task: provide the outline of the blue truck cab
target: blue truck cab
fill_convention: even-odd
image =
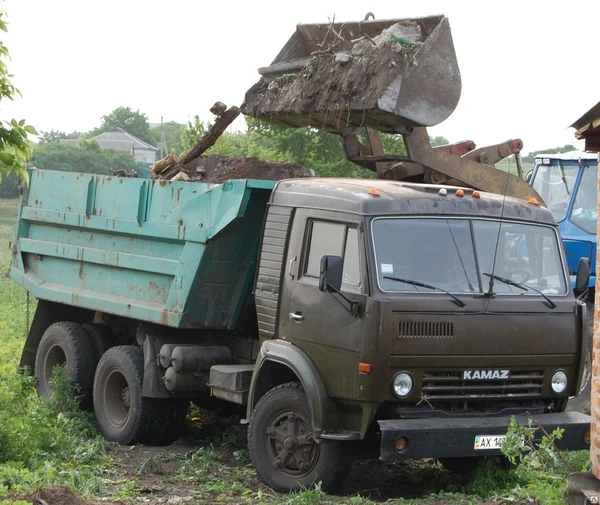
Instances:
[[[598,196],[597,179],[598,159],[596,154],[579,151],[572,151],[561,154],[540,154],[536,156],[535,165],[530,177],[530,183],[542,198],[556,219],[566,252],[568,266],[573,282],[580,257],[590,258],[590,301],[593,301],[596,280],[595,273],[597,238],[596,232],[597,224],[597,200]]]

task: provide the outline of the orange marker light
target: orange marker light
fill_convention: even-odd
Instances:
[[[584,435],[584,443],[589,444],[590,444],[591,440],[590,430],[588,430]]]
[[[480,198],[481,196],[480,192],[478,191],[473,191],[472,196],[475,198]]]
[[[464,191],[462,189],[458,189],[457,191],[456,189],[456,196],[463,197],[464,195]]]
[[[366,374],[370,374],[372,371],[372,364],[368,363],[360,362],[358,366],[358,369],[360,373]]]
[[[539,206],[540,204],[538,200],[535,198],[533,197],[529,199],[528,202],[529,203],[533,205]]]
[[[380,196],[380,192],[375,188],[370,188],[368,192],[369,195],[376,196]]]
[[[408,442],[406,438],[402,437],[395,441],[395,448],[398,453],[402,452],[407,449],[408,443]]]

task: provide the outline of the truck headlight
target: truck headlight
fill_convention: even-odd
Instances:
[[[403,398],[407,396],[411,393],[413,386],[413,382],[412,378],[410,374],[406,372],[401,372],[396,374],[393,380],[393,388],[394,392],[399,398]]]
[[[561,370],[557,370],[552,377],[551,386],[553,392],[557,394],[564,392],[567,386],[567,382],[568,382],[566,373]]]

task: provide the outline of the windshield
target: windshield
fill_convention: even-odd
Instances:
[[[585,167],[577,190],[571,215],[571,221],[578,226],[587,232],[592,234],[596,234],[597,215],[597,200],[598,196],[597,183],[597,165]]]
[[[373,220],[372,227],[379,287],[386,292],[432,292],[425,287],[393,281],[389,276],[433,285],[440,289],[455,293],[483,293],[488,292],[490,277],[483,274],[494,274],[539,290],[546,294],[567,294],[567,286],[556,233],[553,228],[537,225],[493,220],[426,218],[378,218]],[[535,294],[532,290],[526,291],[502,282],[494,282],[493,293]]]
[[[541,197],[553,214],[557,222],[565,218],[578,170],[578,165],[539,165],[532,186]]]

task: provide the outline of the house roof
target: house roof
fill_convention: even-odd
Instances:
[[[155,151],[159,151],[157,148],[127,132],[123,129],[119,127],[115,127],[109,131],[103,133],[95,137],[101,144],[105,143],[115,143],[113,147],[107,147],[113,149],[122,150],[115,147],[117,146],[116,142],[123,146],[133,144],[133,149],[146,149]],[[127,150],[129,150],[128,146]]]

